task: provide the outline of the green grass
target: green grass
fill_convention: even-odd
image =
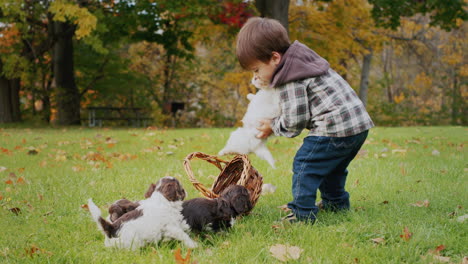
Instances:
[[[291,162],[305,134],[295,139],[273,138],[268,143],[277,161],[277,170],[271,169],[266,162],[251,155],[252,164],[264,177],[264,182],[278,186],[276,193],[262,196],[251,214],[243,218],[228,232],[193,236],[200,246],[192,251],[191,260],[201,263],[280,263],[270,254],[270,247],[276,244],[296,246],[303,250],[299,259],[287,263],[439,263],[429,252],[444,244],[441,256],[450,258],[450,263],[460,263],[468,253],[468,222],[458,222],[457,217],[468,214],[467,127],[413,127],[409,128],[376,128],[372,130],[362,151],[350,166],[347,188],[351,195],[352,210],[347,213],[321,213],[315,225],[278,225],[274,222],[285,214],[277,207],[291,200]],[[184,171],[182,160],[189,153],[197,151],[213,155],[222,148],[232,129],[149,130],[137,129],[33,128],[0,128],[0,263],[176,263],[173,252],[181,246],[183,257],[188,250],[178,242],[164,242],[131,252],[104,247],[104,239],[86,210],[81,207],[90,197],[105,211],[112,202],[123,197],[133,200],[141,200],[149,184],[166,175],[174,176],[181,180],[191,199],[199,196]],[[196,178],[209,187],[220,171],[207,162],[195,160],[192,164]],[[405,227],[413,234],[408,240],[402,239]],[[420,207],[410,205],[426,200],[429,205]],[[382,243],[373,243],[374,238],[384,238]],[[17,216],[10,208],[19,208],[20,212]],[[99,153],[94,162],[90,152]],[[107,162],[98,161],[103,157]]]

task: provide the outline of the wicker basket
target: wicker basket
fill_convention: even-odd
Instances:
[[[254,207],[257,202],[262,190],[263,178],[255,168],[251,164],[247,156],[248,155],[237,155],[230,161],[225,161],[216,157],[199,152],[195,152],[188,155],[184,160],[184,168],[191,182],[197,190],[199,190],[206,198],[216,198],[227,187],[234,184],[242,185],[248,189],[250,193],[250,201]],[[194,157],[208,162],[217,167],[220,171],[220,173],[213,184],[211,190],[207,188],[195,178],[191,167],[190,162]]]

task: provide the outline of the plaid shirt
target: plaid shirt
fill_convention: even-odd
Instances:
[[[272,120],[271,126],[275,135],[289,137],[294,137],[300,134],[302,130],[306,128],[310,130],[308,136],[344,137],[355,135],[365,131],[373,127],[374,125],[362,102],[354,91],[349,85],[341,76],[331,69],[328,72],[320,76],[287,83],[278,87],[280,90],[280,103],[282,112],[281,116]]]

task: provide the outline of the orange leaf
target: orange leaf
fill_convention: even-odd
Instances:
[[[89,209],[87,204],[82,204],[81,207],[82,208],[86,210],[90,210]]]
[[[3,197],[0,193],[0,201],[3,200]]]
[[[191,251],[189,248],[186,255],[184,259],[181,255],[180,248],[179,248],[174,252],[174,256],[177,264],[190,264],[190,257]]]
[[[403,234],[400,235],[401,238],[406,241],[409,241],[413,234],[411,233],[407,227],[405,227],[403,231]]]
[[[7,148],[0,147],[0,151],[6,154],[11,154],[10,150],[6,149]]]
[[[19,184],[25,184],[25,180],[24,177],[19,177],[21,178],[18,178],[16,182]]]
[[[429,255],[433,255],[440,256],[441,251],[445,250],[446,246],[445,248],[445,245],[442,244],[438,246],[434,249],[429,250],[428,253]]]
[[[113,143],[109,143],[111,144],[107,144],[108,149],[109,148],[112,148],[116,145]]]
[[[29,255],[31,257],[39,251],[40,251],[40,248],[36,247],[38,246],[32,245],[31,244],[31,248],[27,249],[25,249],[27,255]]]
[[[13,182],[10,178],[9,180],[5,181],[6,184],[11,184],[9,185],[13,184]]]

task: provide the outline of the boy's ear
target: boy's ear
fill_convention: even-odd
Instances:
[[[279,64],[280,60],[281,62],[282,55],[280,53],[276,52],[272,52],[272,58],[271,58],[276,65]]]

